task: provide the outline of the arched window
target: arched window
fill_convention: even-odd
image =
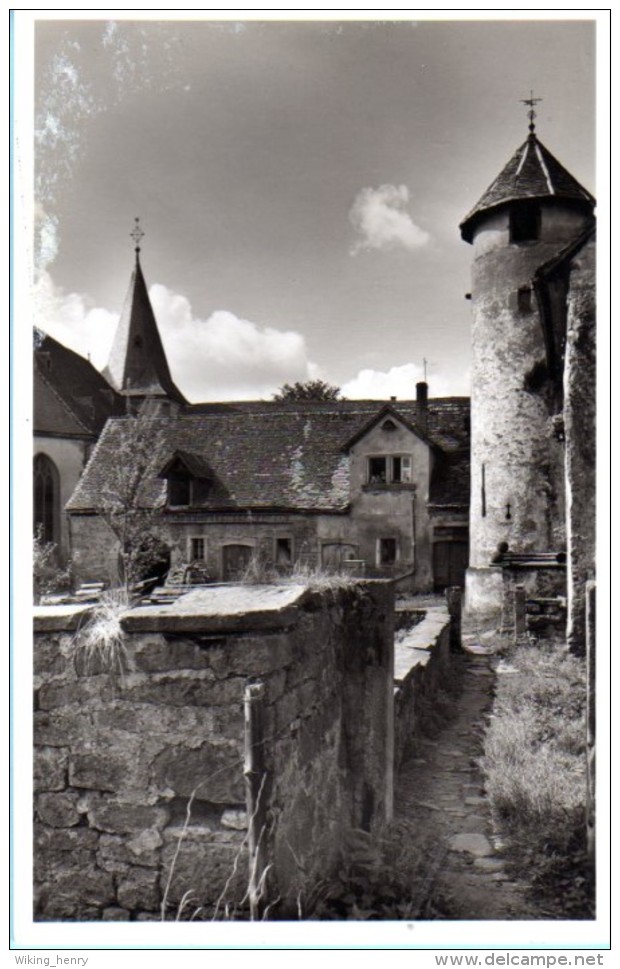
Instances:
[[[59,476],[56,466],[50,458],[43,454],[37,454],[34,460],[34,523],[35,533],[39,533],[41,540],[45,543],[58,543],[59,537],[58,531],[59,519]]]

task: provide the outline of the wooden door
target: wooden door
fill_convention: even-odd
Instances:
[[[224,581],[229,582],[238,581],[245,573],[249,565],[252,555],[253,550],[252,546],[240,544],[232,544],[223,547],[223,577]]]
[[[353,545],[345,543],[324,543],[321,549],[321,563],[324,568],[331,571],[338,571],[342,568],[345,561],[357,558],[357,547]]]
[[[450,586],[459,586],[464,587],[465,581],[465,574],[468,564],[469,548],[467,542],[457,541],[436,541],[433,546],[433,559],[434,585],[435,591],[441,591]]]

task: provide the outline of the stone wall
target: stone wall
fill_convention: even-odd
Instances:
[[[394,762],[396,771],[404,760],[414,752],[416,739],[421,734],[428,733],[433,704],[436,700],[438,692],[448,684],[451,666],[450,655],[450,617],[446,606],[434,607],[425,607],[424,612],[396,634],[394,652],[394,716],[395,726],[394,749]]]
[[[88,617],[81,607],[39,607],[35,617],[35,818],[34,831],[35,919],[160,919],[193,914],[197,909],[223,917],[226,907],[247,906],[243,899],[248,880],[247,823],[243,769],[243,693],[248,681],[264,682],[264,743],[266,814],[264,842],[269,865],[269,895],[286,913],[306,904],[315,885],[336,869],[348,830],[360,827],[377,837],[390,813],[393,753],[393,592],[387,583],[360,583],[341,590],[318,592],[296,586],[216,588],[189,593],[170,606],[144,606],[122,614],[120,639],[105,652],[87,651],[78,630]]]
[[[565,403],[564,407],[568,572],[568,644],[572,651],[583,655],[585,651],[585,590],[587,581],[595,576],[596,519],[596,330],[594,241],[591,241],[580,253],[571,268],[568,309],[564,380]]]

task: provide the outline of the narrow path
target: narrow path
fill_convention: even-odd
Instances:
[[[453,659],[462,668],[462,692],[455,702],[455,717],[447,722],[432,738],[421,738],[414,756],[403,765],[396,783],[395,818],[408,820],[408,826],[419,833],[420,843],[432,849],[435,866],[431,917],[439,919],[472,920],[515,920],[540,918],[525,897],[526,886],[512,881],[507,873],[499,839],[494,835],[489,805],[485,795],[483,778],[477,763],[482,754],[487,718],[492,707],[495,660],[492,655],[466,653]]]

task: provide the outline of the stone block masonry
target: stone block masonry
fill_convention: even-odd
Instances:
[[[248,878],[247,825],[243,769],[243,696],[246,683],[258,680],[265,684],[264,751],[269,901],[279,898],[279,911],[295,916],[309,904],[314,887],[337,868],[348,831],[361,828],[378,838],[391,809],[393,742],[393,591],[386,582],[365,582],[323,593],[299,586],[225,587],[196,590],[171,605],[138,607],[122,615],[121,673],[82,651],[78,627],[89,614],[81,608],[38,608],[35,617],[34,836],[35,918],[40,920],[149,919],[218,916],[245,909]]]

